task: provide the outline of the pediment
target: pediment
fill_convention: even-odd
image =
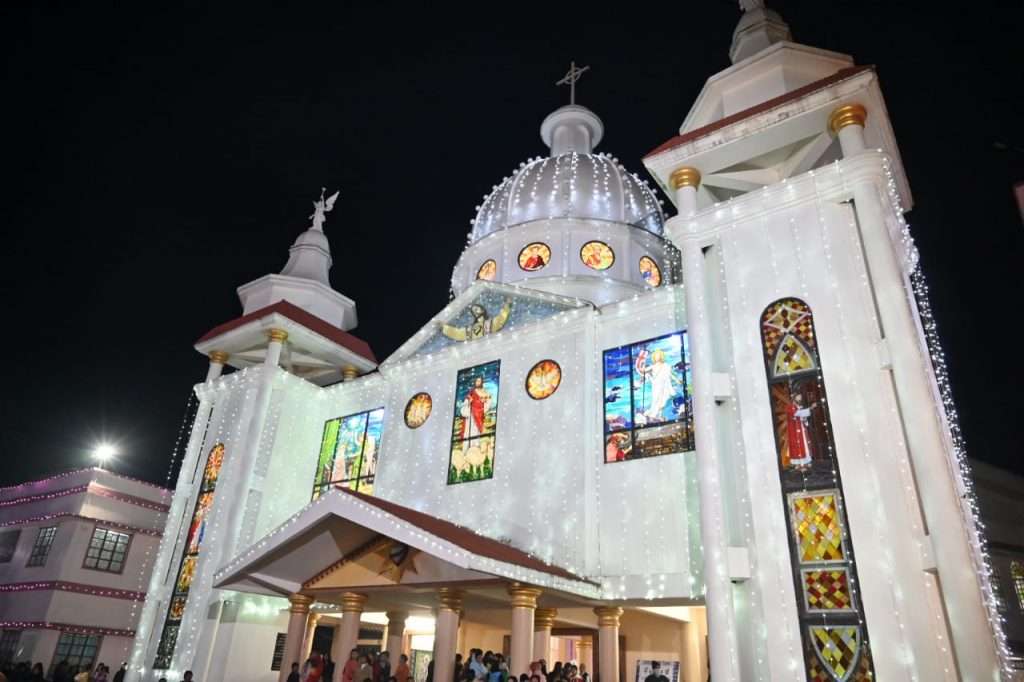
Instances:
[[[472,343],[527,327],[566,311],[590,305],[581,300],[511,285],[480,281],[475,283],[456,298],[382,364],[383,369],[414,357],[439,353],[453,346]]]

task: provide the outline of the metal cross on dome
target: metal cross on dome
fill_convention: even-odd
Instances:
[[[575,83],[579,80],[583,73],[589,70],[590,66],[577,67],[574,61],[572,61],[570,69],[562,79],[556,82],[556,85],[570,85],[570,104],[575,105]]]

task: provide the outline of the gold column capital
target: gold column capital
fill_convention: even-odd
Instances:
[[[276,328],[272,328],[266,333],[270,341],[274,342],[274,341],[282,343],[287,340],[288,336],[288,332],[282,329]]]
[[[362,613],[367,599],[367,595],[353,592],[346,592],[342,594],[342,613]]]
[[[867,112],[865,107],[858,103],[854,103],[837,108],[830,116],[828,122],[828,129],[837,135],[841,129],[850,125],[856,125],[864,128],[867,116]]]
[[[462,598],[463,594],[462,590],[451,588],[440,588],[438,591],[439,604],[441,609],[452,611],[458,614],[462,608]]]
[[[392,622],[400,622],[404,623],[409,616],[408,612],[404,611],[387,611],[386,616],[390,624]]]
[[[513,608],[520,607],[525,608],[536,609],[537,603],[537,599],[542,593],[541,589],[517,583],[511,583],[508,587],[508,594],[513,598],[511,603]]]
[[[598,622],[599,626],[606,626],[619,627],[620,623],[619,620],[624,611],[621,607],[595,607],[594,612],[598,617]]]
[[[534,615],[534,622],[535,630],[550,629],[553,627],[554,620],[557,616],[558,610],[554,608],[536,608]]]
[[[354,379],[358,378],[359,374],[357,368],[350,366],[346,366],[342,368],[342,375],[343,381],[350,381]]]
[[[314,599],[306,595],[297,593],[289,596],[288,598],[290,605],[289,612],[295,614],[308,614],[313,603]]]
[[[701,179],[701,174],[696,168],[690,167],[680,167],[673,171],[670,176],[670,182],[673,189],[679,189],[683,187],[691,186],[695,188],[699,186]]]
[[[211,351],[208,355],[209,359],[212,363],[224,365],[227,362],[230,356],[227,352],[214,350],[216,351]]]
[[[312,625],[316,624],[319,621],[323,614],[319,613],[320,612],[311,611],[309,615],[309,623]]]
[[[581,637],[577,644],[577,648],[580,650],[590,649],[592,646],[592,640],[588,637]]]

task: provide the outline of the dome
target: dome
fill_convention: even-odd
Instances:
[[[651,188],[635,174],[629,172],[612,156],[590,151],[603,135],[603,126],[597,116],[584,107],[571,105],[552,112],[541,127],[542,138],[552,149],[552,156],[533,159],[523,164],[492,191],[479,208],[470,237],[470,244],[498,231],[533,221],[562,218],[600,220],[638,227],[659,236],[663,234],[664,219],[659,201]]]

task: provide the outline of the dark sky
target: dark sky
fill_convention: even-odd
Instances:
[[[706,78],[728,65],[727,51],[739,10],[728,0],[676,3],[617,3],[606,11],[591,3],[547,3],[541,6],[476,4],[463,13],[367,2],[321,10],[256,7],[152,9],[153,2],[61,9],[5,3],[0,12],[2,51],[3,268],[0,272],[5,305],[0,483],[11,483],[86,464],[89,446],[104,435],[121,443],[123,472],[163,483],[190,388],[205,375],[207,361],[190,347],[203,332],[240,314],[235,287],[284,265],[288,246],[303,228],[321,184],[342,192],[326,226],[334,254],[333,285],[359,303],[360,334],[383,359],[447,302],[449,276],[481,196],[527,157],[546,152],[537,133],[542,118],[566,99],[555,85],[571,58],[592,67],[579,85],[579,100],[602,116],[608,130],[602,147],[639,173],[643,154],[674,134]],[[909,217],[926,269],[971,455],[1023,471],[1019,344],[1023,228],[1010,188],[1024,177],[1021,3],[953,5],[779,0],[775,3],[800,43],[852,54],[859,64],[876,64],[916,201]]]

